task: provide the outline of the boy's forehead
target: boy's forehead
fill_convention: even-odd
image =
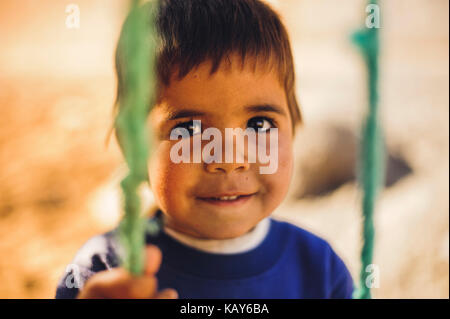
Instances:
[[[233,92],[224,92],[220,89],[220,93],[215,94],[214,89],[208,93],[198,92],[194,90],[183,91],[164,97],[154,109],[153,113],[163,122],[184,118],[195,117],[223,117],[231,115],[246,115],[251,113],[264,112],[273,112],[287,117],[289,112],[285,96],[281,90],[278,92],[273,92],[273,87],[266,90],[248,92],[240,90]],[[222,90],[226,91],[227,87]]]
[[[172,78],[169,85],[162,88],[160,99],[158,106],[162,111],[169,113],[181,108],[185,108],[201,110],[208,110],[219,107],[226,108],[230,106],[239,106],[257,104],[286,104],[284,88],[281,85],[276,71],[258,68],[253,69],[251,65],[246,65],[242,68],[239,63],[233,63],[230,65],[222,64],[217,71],[211,74],[211,67],[210,63],[204,63],[189,72],[186,76],[181,79]]]

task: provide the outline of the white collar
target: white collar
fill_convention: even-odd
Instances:
[[[252,230],[245,234],[235,238],[227,239],[202,239],[193,237],[179,232],[164,226],[163,229],[166,234],[181,243],[205,252],[221,254],[233,254],[246,252],[258,246],[264,239],[269,231],[270,223],[269,218],[265,218],[258,223]]]

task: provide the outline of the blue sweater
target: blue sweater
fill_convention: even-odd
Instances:
[[[247,252],[232,254],[220,254],[204,252],[180,243],[162,231],[155,237],[148,235],[146,239],[147,243],[156,245],[162,250],[163,260],[157,276],[159,289],[174,288],[178,291],[180,298],[262,298],[351,298],[353,290],[353,282],[350,274],[345,265],[326,241],[300,228],[286,222],[270,219],[270,226],[267,236],[258,246]],[[73,262],[66,270],[57,287],[56,298],[75,298],[87,279],[96,272],[119,266],[118,248],[114,231],[91,238],[78,252]]]

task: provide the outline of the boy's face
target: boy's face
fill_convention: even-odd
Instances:
[[[170,86],[162,89],[160,102],[153,109],[149,118],[154,131],[153,151],[149,164],[150,183],[157,203],[167,218],[167,226],[194,237],[221,239],[237,237],[249,231],[261,220],[270,215],[285,197],[291,179],[293,162],[292,141],[293,135],[290,115],[284,90],[279,81],[276,70],[267,71],[258,66],[255,70],[248,64],[242,69],[237,56],[230,57],[231,67],[223,62],[217,72],[210,76],[210,63],[203,63],[181,80],[172,79]],[[278,128],[278,146],[266,152],[277,152],[277,170],[272,174],[261,174],[260,167],[269,165],[260,163],[258,158],[255,163],[248,162],[248,151],[245,151],[245,161],[239,164],[235,159],[232,163],[225,161],[225,128],[258,129]],[[176,127],[192,128],[192,120],[201,120],[201,131],[212,127],[216,128],[222,133],[223,159],[220,163],[193,163],[175,163],[171,158],[171,148],[181,140],[170,140],[171,131]],[[233,201],[219,200],[212,199],[225,195],[245,195]],[[190,144],[192,154],[194,136],[183,139]],[[206,140],[201,142],[202,150],[210,141]],[[266,107],[262,109],[257,106],[269,106],[276,108],[278,112]],[[269,136],[271,132],[265,134],[268,147],[270,143]],[[232,147],[236,153],[236,141]],[[246,139],[245,150],[249,146]]]

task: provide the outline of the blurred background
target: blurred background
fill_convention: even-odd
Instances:
[[[127,8],[127,0],[1,0],[0,5],[0,298],[53,298],[57,282],[81,245],[92,236],[107,231],[116,226],[121,216],[119,183],[124,173],[123,161],[115,139],[106,140],[111,123],[116,81],[114,74],[114,49]],[[378,201],[375,215],[376,237],[374,263],[379,266],[379,288],[373,289],[374,298],[449,298],[449,28],[449,2],[445,0],[381,0],[381,55],[380,106],[388,153],[386,186]],[[361,194],[355,182],[355,170],[361,124],[367,105],[365,66],[357,49],[350,41],[350,35],[364,24],[366,2],[362,0],[268,0],[279,11],[290,32],[296,64],[298,94],[305,122],[296,139],[296,168],[289,195],[274,214],[276,218],[292,222],[327,239],[346,263],[356,281],[360,272],[361,224]],[[152,195],[144,189],[142,195],[150,204]],[[79,27],[73,18],[78,12]]]

